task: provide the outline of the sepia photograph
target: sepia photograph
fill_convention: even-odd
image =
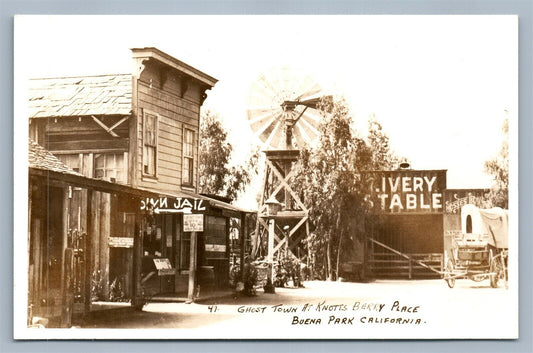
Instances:
[[[518,16],[506,15],[157,15],[18,15],[14,21],[14,339],[518,339]]]

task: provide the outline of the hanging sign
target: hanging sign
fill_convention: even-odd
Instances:
[[[169,213],[198,213],[202,212],[206,210],[206,208],[204,200],[195,198],[184,198],[178,197],[174,198],[161,197],[157,198],[148,198],[141,200],[140,210],[147,210],[152,209],[156,214]]]
[[[110,247],[129,248],[133,248],[133,237],[109,237],[109,245]]]
[[[202,214],[184,214],[183,217],[183,231],[186,232],[203,232],[203,219],[204,219]]]
[[[398,170],[394,171],[372,172],[365,175],[370,181],[371,193],[383,212],[388,213],[442,213],[444,209],[443,193],[446,188],[446,170]]]

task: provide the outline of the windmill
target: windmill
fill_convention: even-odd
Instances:
[[[252,253],[253,257],[265,254],[261,252],[262,239],[268,238],[267,262],[271,263],[281,249],[298,257],[303,249],[301,241],[309,235],[308,210],[291,185],[295,165],[299,156],[299,149],[306,144],[311,144],[318,139],[321,116],[317,107],[323,97],[321,88],[310,76],[288,68],[282,68],[262,75],[252,84],[247,101],[247,116],[250,126],[256,137],[262,141],[265,155],[265,168],[255,233],[259,240]]]

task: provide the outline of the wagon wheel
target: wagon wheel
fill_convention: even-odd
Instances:
[[[449,258],[446,263],[445,270],[445,274],[444,278],[449,288],[453,288],[455,284],[455,277],[453,277],[454,267],[454,266],[453,262],[451,258]]]
[[[490,280],[490,284],[492,288],[496,288],[498,287],[501,280],[505,281],[505,273],[503,267],[501,256],[497,256],[493,258],[492,258],[490,266],[490,273],[491,271]]]

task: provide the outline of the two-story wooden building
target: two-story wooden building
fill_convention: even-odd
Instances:
[[[206,91],[212,88],[218,80],[154,48],[132,49],[133,73],[92,76],[36,79],[30,81],[29,104],[29,137],[60,160],[70,171],[91,180],[100,180],[106,185],[123,185],[127,191],[108,189],[88,193],[89,187],[69,184],[68,215],[60,233],[77,231],[90,237],[90,258],[86,261],[91,271],[92,299],[131,299],[145,273],[135,273],[136,256],[152,259],[167,259],[174,271],[169,275],[159,277],[159,292],[187,292],[191,255],[191,233],[184,225],[184,218],[189,214],[203,214],[203,231],[198,234],[197,248],[197,268],[210,271],[216,285],[223,286],[228,282],[230,217],[238,218],[241,227],[245,221],[245,211],[229,204],[197,194],[200,108],[206,97]],[[39,208],[47,219],[55,217],[48,205]],[[139,245],[134,241],[138,224]]]

